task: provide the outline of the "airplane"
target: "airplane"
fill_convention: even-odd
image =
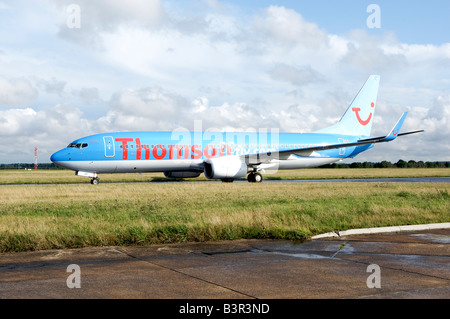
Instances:
[[[380,75],[371,75],[354,99],[340,120],[332,126],[310,133],[280,133],[276,130],[249,130],[245,132],[209,132],[176,130],[171,132],[153,131],[103,133],[80,138],[70,143],[67,147],[56,152],[51,157],[51,161],[58,165],[75,171],[76,176],[91,177],[91,184],[99,184],[99,173],[162,172],[168,178],[194,178],[203,174],[209,179],[216,179],[228,182],[245,178],[252,183],[259,183],[263,181],[262,173],[267,171],[316,167],[354,157],[360,153],[372,148],[374,144],[392,141],[398,137],[425,131],[421,130],[399,133],[408,112],[405,112],[386,136],[370,137],[380,79]]]

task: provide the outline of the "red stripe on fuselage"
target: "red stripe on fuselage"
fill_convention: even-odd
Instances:
[[[193,145],[189,147],[188,145],[169,145],[167,149],[164,145],[157,145],[152,148],[145,144],[141,144],[141,139],[136,137],[136,160],[142,160],[142,150],[145,150],[144,160],[150,160],[150,153],[152,154],[154,159],[159,160],[163,159],[168,155],[169,159],[181,159],[183,156],[184,160],[189,158],[194,159],[201,159],[204,154],[207,159],[219,156],[232,155],[231,146],[227,145],[221,145],[218,149],[209,144],[205,146],[202,152],[201,145]],[[131,138],[115,138],[115,142],[123,143],[121,144],[122,151],[122,160],[128,160],[128,145],[132,143],[135,139]]]

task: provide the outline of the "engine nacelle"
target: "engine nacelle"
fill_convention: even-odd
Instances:
[[[184,171],[167,171],[169,172],[164,172],[164,175],[168,178],[194,178],[199,177],[202,172]]]
[[[238,157],[226,156],[227,157],[222,157],[210,159],[204,162],[204,172],[205,176],[209,179],[234,179],[245,178],[248,172],[247,164]]]

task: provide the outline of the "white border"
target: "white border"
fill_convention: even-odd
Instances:
[[[397,226],[387,227],[379,227],[375,228],[355,229],[351,230],[336,232],[331,232],[310,237],[311,240],[319,239],[336,237],[337,238],[345,236],[353,235],[372,234],[376,234],[397,232],[408,231],[418,231],[438,229],[446,229],[450,228],[450,222],[446,223],[437,223],[433,224],[413,225]]]

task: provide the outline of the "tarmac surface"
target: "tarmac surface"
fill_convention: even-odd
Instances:
[[[106,247],[0,254],[0,298],[5,299],[54,299],[107,299],[111,298],[178,299],[247,299],[291,299],[342,298],[349,299],[360,298],[403,299],[450,298],[450,229],[433,229],[423,231],[345,236],[319,239],[302,242],[279,240],[243,240],[220,242],[176,244],[135,247]]]
[[[419,177],[415,178],[408,177],[404,178],[368,178],[346,179],[316,179],[280,180],[267,178],[263,180],[263,183],[450,183],[450,177]],[[180,182],[168,179],[163,181],[150,181],[128,182],[108,182],[108,184],[133,184],[138,183],[161,184],[169,184],[178,183]],[[4,187],[41,186],[60,185],[62,184],[0,184],[0,187]],[[219,180],[205,180],[203,181],[183,181],[183,183],[223,183]],[[84,182],[76,183],[67,183],[63,185],[87,185],[86,179]],[[247,179],[241,179],[239,180],[235,180],[234,183],[248,183]]]

